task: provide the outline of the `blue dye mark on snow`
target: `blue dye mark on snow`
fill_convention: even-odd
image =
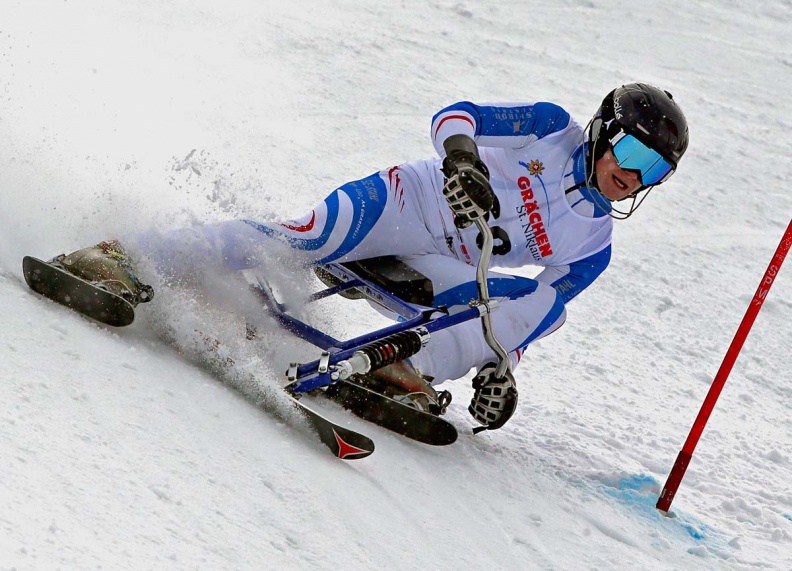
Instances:
[[[625,476],[617,479],[613,478],[601,477],[602,490],[608,495],[625,503],[644,508],[651,506],[653,509],[656,498],[656,490],[660,488],[657,480],[650,476],[639,474],[641,475]]]
[[[682,522],[681,524],[683,529],[694,539],[698,540],[702,540],[706,539],[704,533],[691,524]]]
[[[662,524],[670,522],[694,540],[701,542],[707,540],[711,531],[703,524],[696,522],[685,521],[677,516],[667,517],[661,514],[655,507],[661,488],[659,482],[653,477],[641,474],[616,478],[600,477],[601,489],[605,494],[632,508],[638,513],[650,520]]]

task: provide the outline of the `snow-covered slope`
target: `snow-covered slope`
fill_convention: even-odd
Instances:
[[[554,3],[478,1],[331,2],[327,0],[144,2],[6,1],[0,19],[0,453],[0,569],[699,569],[791,569],[792,560],[792,367],[790,363],[792,266],[782,269],[727,384],[673,505],[674,518],[660,517],[653,504],[790,216],[791,2],[638,2],[567,0]],[[612,265],[599,281],[570,305],[567,325],[530,349],[517,372],[522,397],[519,413],[502,431],[471,436],[468,379],[449,384],[455,398],[447,417],[462,430],[457,444],[438,450],[407,441],[318,402],[325,412],[376,439],[378,451],[368,459],[346,464],[244,398],[195,362],[208,358],[195,331],[208,330],[264,390],[275,386],[292,343],[271,330],[259,343],[245,343],[237,320],[214,304],[166,289],[129,329],[109,331],[31,294],[20,276],[22,255],[46,257],[136,229],[182,225],[194,220],[300,215],[339,184],[395,163],[430,156],[429,121],[436,110],[453,101],[548,100],[560,103],[584,123],[612,87],[639,79],[671,89],[690,119],[691,147],[674,179],[656,191],[632,219],[617,224]],[[335,314],[372,328],[380,319],[351,304],[332,306]],[[163,332],[175,340],[181,353],[163,340]]]

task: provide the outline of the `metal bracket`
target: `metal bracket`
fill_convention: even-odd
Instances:
[[[330,357],[330,353],[327,351],[323,351],[320,357],[317,371],[321,374],[325,374],[328,370]]]

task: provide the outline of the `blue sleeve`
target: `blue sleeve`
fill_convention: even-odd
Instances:
[[[561,296],[565,304],[589,286],[608,266],[611,258],[611,245],[598,252],[562,268],[547,268],[543,273],[553,271],[553,281],[549,283]]]
[[[455,111],[463,111],[474,119],[476,137],[521,137],[533,135],[540,139],[548,135],[562,130],[568,126],[570,121],[570,116],[568,112],[559,106],[549,102],[539,102],[528,105],[510,105],[484,106],[465,101],[447,107],[436,114],[433,118],[433,124],[442,115]]]

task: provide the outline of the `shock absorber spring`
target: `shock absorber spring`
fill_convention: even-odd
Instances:
[[[429,333],[422,327],[397,333],[369,344],[356,351],[348,360],[339,362],[336,366],[338,378],[345,379],[354,374],[361,374],[376,370],[393,363],[406,359],[420,351],[429,341]]]
[[[418,332],[410,330],[394,334],[388,337],[372,343],[359,350],[368,357],[371,364],[370,370],[376,370],[385,366],[407,358],[417,353],[423,346],[423,340],[421,336]]]

